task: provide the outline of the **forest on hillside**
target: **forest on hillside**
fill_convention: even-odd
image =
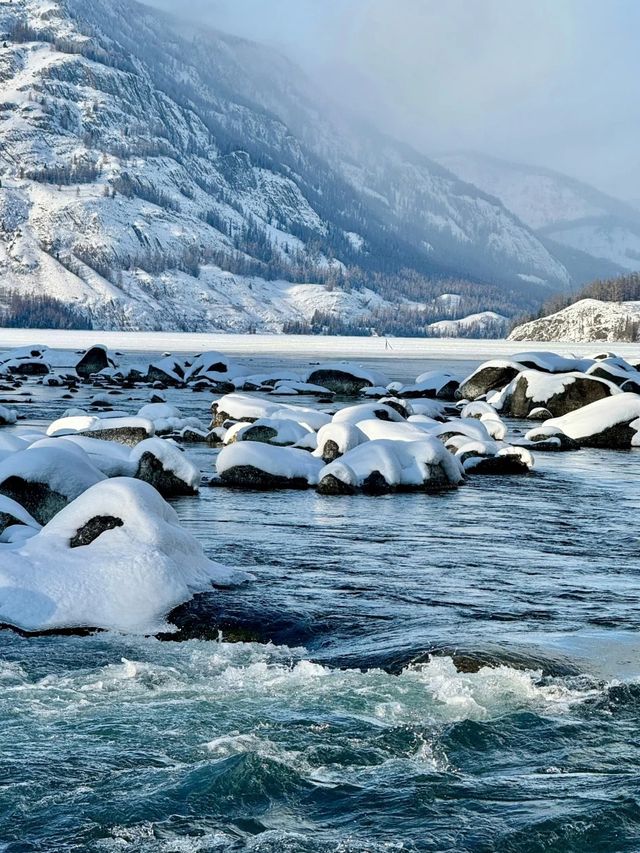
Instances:
[[[640,272],[633,272],[608,279],[596,279],[579,290],[566,294],[557,294],[545,301],[537,312],[528,314],[515,319],[512,328],[527,322],[539,319],[558,312],[581,300],[588,299],[595,299],[608,302],[619,302],[640,301]]]

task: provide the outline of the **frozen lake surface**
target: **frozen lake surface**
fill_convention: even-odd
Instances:
[[[199,496],[171,502],[213,559],[251,570],[254,584],[211,594],[216,619],[208,636],[173,642],[108,634],[23,638],[10,631],[0,632],[0,851],[238,851],[343,853],[371,851],[555,851],[638,851],[640,845],[640,581],[638,540],[640,451],[585,450],[536,455],[536,469],[529,477],[478,477],[456,491],[442,494],[329,497],[310,492],[257,493],[203,488]],[[464,374],[484,358],[534,346],[476,341],[391,341],[392,351],[379,339],[221,338],[190,335],[188,350],[220,348],[259,369],[285,363],[291,367],[341,355],[385,370],[392,378],[405,381],[432,367],[448,366]],[[47,388],[17,404],[33,424],[44,425],[68,407],[57,388]],[[212,395],[170,388],[166,397],[187,414],[206,420]],[[114,348],[177,350],[173,335],[123,337],[103,333]],[[117,406],[135,411],[148,399],[147,387],[116,398]],[[213,472],[214,450],[201,445],[191,453],[206,475]],[[101,337],[89,331],[64,338],[64,345],[81,347]],[[83,385],[73,404],[81,406],[96,390]],[[4,330],[0,346],[26,344]],[[29,337],[54,346],[63,340],[31,332]],[[560,352],[594,352],[590,347],[554,346]],[[623,356],[638,349],[615,345]]]

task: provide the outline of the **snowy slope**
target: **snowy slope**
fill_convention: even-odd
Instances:
[[[433,323],[428,326],[429,333],[436,336],[445,337],[477,337],[500,338],[504,337],[509,328],[509,318],[492,311],[484,311],[454,320],[444,320]]]
[[[403,283],[400,271],[407,269],[423,275],[461,277],[502,287],[514,300],[568,287],[571,278],[562,262],[499,202],[406,147],[335,118],[288,62],[265,48],[215,32],[195,32],[131,0],[0,0],[0,275],[3,288],[49,295],[73,304],[104,328],[279,330],[287,319],[310,319],[317,311],[366,322],[366,313],[403,297],[388,281]],[[345,279],[358,272],[358,289],[345,288]],[[371,281],[378,294],[360,287],[362,280]]]
[[[622,270],[640,270],[640,211],[585,184],[560,173],[532,166],[512,163],[472,152],[459,152],[438,156],[437,160],[457,175],[499,198],[508,209],[512,211],[541,237],[549,239],[598,259],[604,259]],[[599,268],[590,278],[601,275],[603,271]]]
[[[640,341],[640,302],[605,302],[593,299],[583,299],[551,315],[518,326],[510,334],[508,340],[519,341],[562,341],[571,342],[610,341]]]

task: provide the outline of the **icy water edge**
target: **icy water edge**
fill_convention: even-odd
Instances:
[[[174,507],[213,558],[252,570],[254,584],[215,595],[218,623],[210,638],[172,642],[107,634],[26,639],[5,630],[0,636],[0,851],[397,851],[640,851],[640,665],[637,520],[640,508],[638,452],[584,451],[536,456],[536,472],[527,478],[478,478],[456,492],[438,495],[326,498],[313,492],[249,493],[203,488],[200,497],[175,500]],[[28,405],[32,423],[45,423],[67,406],[52,388]],[[169,401],[206,421],[210,395],[170,390]],[[406,379],[438,363],[413,361],[384,367],[395,378]],[[205,473],[212,471],[213,451],[200,448],[193,454]]]

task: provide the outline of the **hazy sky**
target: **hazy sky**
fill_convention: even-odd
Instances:
[[[383,129],[429,153],[467,148],[514,160],[549,166],[574,175],[623,198],[640,198],[640,0],[190,0],[151,0],[152,4],[274,46],[290,56],[335,99],[373,119]]]

